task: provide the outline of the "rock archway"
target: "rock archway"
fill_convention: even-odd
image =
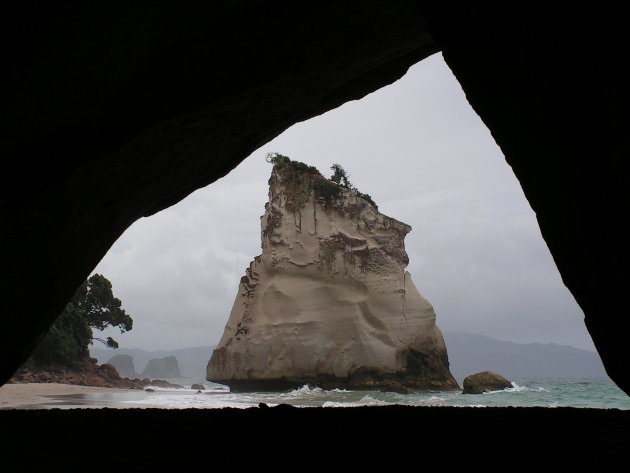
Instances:
[[[627,149],[626,128],[628,35],[621,16],[598,5],[570,8],[485,2],[473,6],[425,1],[352,1],[294,6],[295,2],[179,2],[164,0],[147,5],[120,1],[94,4],[72,1],[40,6],[13,4],[5,14],[4,67],[8,72],[2,128],[5,135],[4,184],[0,190],[5,228],[3,235],[4,340],[0,348],[0,381],[5,382],[27,357],[77,287],[117,239],[135,220],[162,210],[228,173],[247,155],[292,125],[360,97],[400,78],[410,66],[441,49],[473,107],[491,131],[521,183],[564,280],[585,313],[588,328],[612,380],[630,394],[624,339],[630,325],[624,309],[628,251],[623,224],[629,210],[623,165]]]

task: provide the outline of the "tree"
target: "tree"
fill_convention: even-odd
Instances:
[[[122,333],[132,329],[133,323],[131,316],[122,309],[120,300],[114,297],[111,282],[101,275],[95,274],[81,285],[36,349],[28,363],[38,366],[43,366],[54,363],[71,366],[88,355],[88,347],[94,340],[99,341],[112,348],[117,348],[118,344],[113,338],[109,337],[105,340],[93,336],[92,328],[102,330],[108,327],[118,327]]]
[[[351,184],[348,178],[348,174],[340,164],[335,163],[331,166],[331,170],[333,170],[333,174],[330,179],[332,181],[349,189],[356,191],[358,197],[362,198],[366,200],[378,210],[378,206],[369,194],[362,193],[355,187]]]
[[[286,165],[291,162],[290,158],[274,151],[273,153],[267,153],[266,157],[266,161],[274,165],[273,168],[275,170],[280,169]]]
[[[299,161],[292,160],[287,156],[275,152],[266,154],[266,161],[273,164],[273,170],[287,169],[291,169],[294,174],[313,174],[322,175],[316,167],[308,165]]]
[[[101,331],[110,326],[116,326],[123,333],[132,329],[133,323],[132,318],[122,309],[120,300],[114,297],[111,282],[101,275],[95,274],[89,280],[84,283],[85,291],[81,293],[80,308],[83,312],[87,320],[89,326],[97,329]],[[91,339],[100,341],[109,347],[118,348],[118,343],[109,336],[106,342],[96,337]]]
[[[332,181],[347,188],[352,188],[352,185],[349,180],[347,173],[340,164],[335,163],[331,166],[331,170],[333,170],[333,174],[330,179]]]

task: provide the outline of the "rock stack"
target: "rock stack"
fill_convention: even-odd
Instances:
[[[417,290],[405,268],[409,263],[403,240],[411,230],[411,226],[379,213],[370,198],[353,189],[336,184],[301,163],[290,161],[274,167],[269,183],[269,199],[262,217],[262,255],[256,257],[242,277],[236,298],[221,341],[212,354],[207,370],[207,380],[227,385],[234,391],[273,390],[291,389],[305,384],[331,388],[385,390],[401,392],[460,390],[449,370],[447,353],[441,332],[436,325],[433,307]]]

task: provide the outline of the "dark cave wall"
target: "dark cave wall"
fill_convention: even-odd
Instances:
[[[151,215],[226,174],[249,154],[296,122],[308,119],[395,81],[412,65],[440,49],[476,110],[493,134],[522,185],[564,281],[586,314],[586,323],[611,378],[628,393],[630,389],[623,339],[629,325],[624,308],[628,254],[623,222],[628,212],[625,159],[627,152],[627,76],[624,71],[628,41],[622,15],[595,2],[566,9],[541,3],[476,2],[473,6],[442,2],[388,1],[350,1],[296,6],[295,2],[178,1],[66,1],[48,5],[20,2],[4,8],[1,53],[7,84],[2,90],[5,111],[2,115],[4,178],[0,199],[5,229],[2,240],[5,339],[0,346],[0,383],[5,382],[28,355],[83,279],[87,277],[115,240],[139,217]]]
[[[563,6],[540,2],[517,4],[501,2],[477,2],[466,6],[425,8],[428,25],[447,62],[462,86],[470,103],[488,127],[515,173],[531,206],[536,213],[540,228],[565,283],[583,310],[586,324],[609,375],[626,393],[630,393],[629,360],[625,339],[630,330],[627,306],[628,232],[624,223],[629,214],[627,167],[628,149],[628,86],[630,79],[626,63],[630,50],[626,19],[620,12],[602,7],[598,3]]]
[[[179,1],[120,2],[71,1],[39,5],[23,2],[6,7],[2,55],[9,85],[2,90],[6,112],[2,117],[6,162],[0,200],[5,227],[2,245],[4,270],[1,281],[5,292],[4,331],[10,334],[0,345],[0,383],[6,381],[25,359],[78,287],[125,229],[139,218],[153,214],[225,175],[250,153],[292,125],[360,97],[400,78],[410,66],[436,51],[415,1],[347,1],[330,4],[301,4],[298,9],[293,2]]]

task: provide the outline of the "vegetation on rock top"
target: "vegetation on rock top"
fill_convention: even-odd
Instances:
[[[292,160],[287,156],[277,153],[268,153],[266,157],[267,162],[272,163],[274,171],[284,170],[290,171],[294,181],[302,175],[316,176],[323,178],[322,174],[316,167],[308,165],[299,161]],[[349,180],[349,175],[340,164],[334,163],[331,167],[333,173],[329,180],[340,186],[355,192],[358,197],[368,201],[378,211],[378,206],[369,194],[360,192]],[[300,204],[304,204],[303,199],[297,199],[293,207],[300,208]],[[297,192],[296,195],[300,195],[304,192]],[[304,190],[301,185],[299,190]]]

